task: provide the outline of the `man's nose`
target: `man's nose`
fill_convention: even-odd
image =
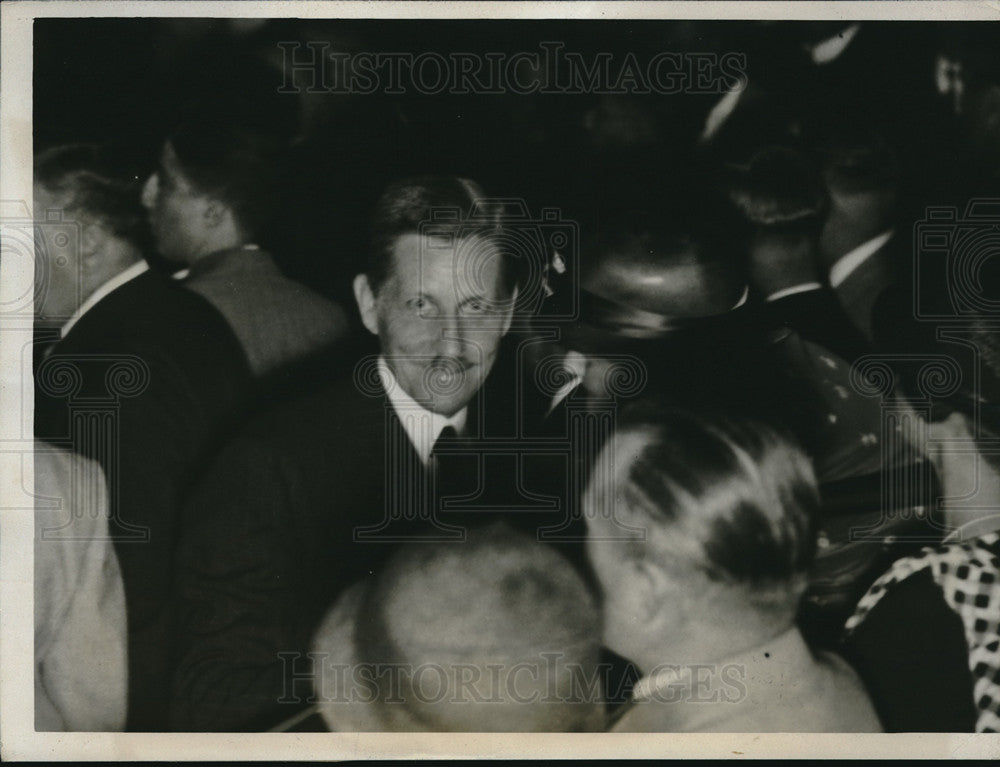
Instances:
[[[458,317],[453,315],[441,318],[439,325],[438,353],[442,356],[451,357],[461,357],[465,351],[466,341],[461,324]]]
[[[158,173],[154,172],[147,179],[143,186],[141,196],[141,202],[144,207],[151,210],[155,205],[158,189]]]

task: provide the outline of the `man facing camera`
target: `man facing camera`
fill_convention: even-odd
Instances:
[[[312,636],[326,610],[345,586],[376,569],[402,540],[462,540],[473,513],[451,511],[437,503],[444,484],[452,495],[476,495],[479,457],[447,455],[441,446],[481,435],[489,409],[478,394],[493,366],[499,343],[509,327],[516,290],[503,253],[494,243],[495,221],[468,215],[483,192],[470,181],[447,177],[418,179],[390,185],[377,203],[367,264],[354,286],[364,325],[377,336],[381,354],[360,360],[352,376],[311,397],[291,403],[256,421],[222,451],[186,508],[191,527],[180,553],[182,651],[176,680],[172,727],[179,729],[218,730],[265,729],[289,718],[304,701],[292,695]],[[443,224],[433,216],[439,209],[457,213]]]
[[[794,623],[815,548],[814,519],[819,502],[811,466],[802,451],[762,424],[696,416],[675,410],[648,416],[622,429],[603,451],[583,504],[589,532],[588,552],[604,594],[605,641],[611,649],[635,662],[641,675],[633,690],[632,704],[614,726],[615,731],[702,731],[745,732],[879,731],[879,723],[860,681],[846,663],[832,656],[813,656]]]

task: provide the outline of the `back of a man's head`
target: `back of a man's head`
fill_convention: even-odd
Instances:
[[[62,214],[102,225],[115,236],[131,244],[141,252],[148,246],[148,232],[145,213],[140,202],[141,181],[132,167],[109,148],[93,144],[73,144],[52,147],[37,153],[34,163],[34,182],[59,202]],[[44,210],[35,213],[44,215]]]
[[[366,683],[367,690],[347,699],[327,700],[323,713],[335,727],[406,731],[577,731],[603,728],[603,690],[599,678],[599,616],[594,598],[571,564],[552,548],[502,524],[469,531],[467,541],[412,543],[401,548],[371,582],[348,591],[324,620],[313,643],[316,651],[330,651],[335,662],[393,671]],[[329,692],[319,689],[321,699]]]
[[[199,193],[217,198],[229,207],[238,226],[246,238],[253,239],[266,232],[275,217],[287,178],[288,160],[288,144],[286,138],[275,131],[234,120],[208,117],[204,119],[192,119],[182,123],[167,137],[185,176]]]
[[[710,591],[730,609],[717,611],[718,620],[737,624],[751,620],[783,630],[791,626],[815,550],[815,520],[819,502],[812,466],[802,450],[776,430],[759,421],[704,415],[671,409],[640,411],[625,416],[623,426],[599,460],[584,506],[593,539],[622,538],[627,527],[644,532],[623,545],[621,554],[630,561],[642,562],[658,571],[673,593],[695,602]],[[612,593],[616,585],[602,581]]]

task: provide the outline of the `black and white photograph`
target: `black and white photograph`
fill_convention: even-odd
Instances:
[[[984,3],[252,3],[9,3],[4,6],[1,376],[4,661],[0,681],[4,758],[382,758],[390,756],[680,756],[774,756],[887,754],[1000,755],[1000,661],[1000,11]]]

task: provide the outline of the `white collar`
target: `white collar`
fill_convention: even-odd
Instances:
[[[813,661],[811,653],[798,629],[794,626],[772,638],[760,646],[740,652],[715,665],[716,669],[728,665],[742,668],[746,678],[756,681],[781,679],[794,676]],[[632,693],[632,702],[639,702],[663,700],[657,696],[667,690],[676,695],[682,687],[695,692],[699,683],[696,672],[700,665],[661,664],[635,682]],[[760,688],[749,692],[762,692]]]
[[[701,143],[707,143],[716,135],[735,110],[742,95],[743,89],[728,91],[713,107],[708,114],[699,139]]]
[[[831,37],[808,47],[808,51],[814,63],[818,65],[823,65],[831,62],[840,56],[859,31],[860,25],[855,23]]]
[[[777,291],[765,298],[766,303],[777,301],[788,296],[822,289],[821,283],[815,282],[808,282],[784,288]]]
[[[564,375],[568,376],[567,380],[554,394],[549,406],[547,413],[551,413],[567,396],[583,382],[587,367],[588,361],[586,356],[578,352],[570,350],[564,354],[561,366]],[[749,286],[746,286],[737,302],[733,305],[729,311],[734,311],[744,305],[749,297]]]
[[[120,286],[148,271],[149,265],[144,259],[140,259],[101,285],[89,296],[79,306],[62,327],[60,331],[60,337],[64,338],[81,317],[105,297]]]
[[[378,370],[382,385],[407,435],[425,466],[429,464],[433,447],[442,430],[451,425],[459,435],[463,432],[467,417],[467,406],[450,417],[427,410],[410,397],[398,383],[383,356],[379,355]]]
[[[554,394],[548,410],[549,413],[576,388],[582,383],[587,368],[587,357],[575,351],[567,351],[563,357],[561,365],[563,373],[568,376],[567,380]]]
[[[894,234],[895,228],[891,228],[858,246],[839,258],[830,269],[829,280],[831,287],[835,288],[840,285],[855,271],[888,241]]]

